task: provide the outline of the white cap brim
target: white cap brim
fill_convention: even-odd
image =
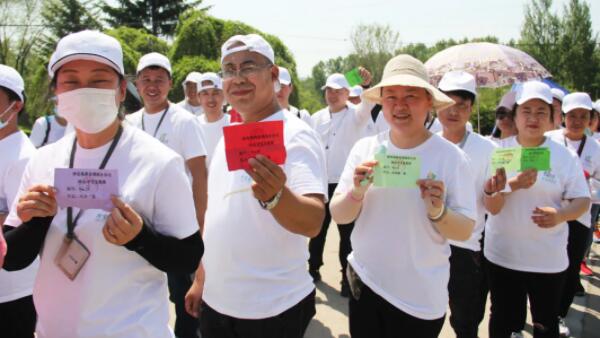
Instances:
[[[94,54],[89,54],[79,53],[77,54],[73,54],[66,56],[61,59],[54,62],[50,69],[52,73],[50,74],[52,78],[58,69],[64,65],[72,61],[79,60],[84,60],[93,61],[104,64],[112,68],[119,74],[124,76],[124,70],[120,69],[120,67],[110,60],[102,56]]]

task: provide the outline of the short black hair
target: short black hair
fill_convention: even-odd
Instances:
[[[475,100],[475,95],[472,93],[468,91],[464,90],[456,90],[452,91],[443,91],[445,94],[450,95],[454,95],[459,97],[464,100],[468,100],[472,103],[470,104],[474,104]]]

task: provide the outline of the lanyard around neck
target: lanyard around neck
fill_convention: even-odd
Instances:
[[[587,136],[584,134],[577,151],[578,157],[581,157],[584,147],[586,142]],[[563,135],[564,144],[568,149],[567,139],[566,135]]]
[[[79,211],[74,220],[73,219],[73,208],[68,206],[67,211],[67,237],[71,239],[75,237],[74,230],[80,217],[82,213],[82,210]],[[118,130],[103,159],[100,165],[99,169],[104,169],[106,165],[111,157],[122,135],[123,129],[120,124]],[[71,170],[74,166],[75,155],[77,146],[77,138],[75,137],[72,147],[69,162],[69,167]]]
[[[156,138],[156,136],[165,117],[170,107],[170,105],[167,105],[167,108],[164,110],[158,123],[152,136]],[[141,121],[143,131],[147,131],[145,129],[144,119],[144,115],[142,112],[142,123]]]

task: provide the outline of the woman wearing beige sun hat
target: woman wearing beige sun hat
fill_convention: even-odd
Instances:
[[[384,116],[391,130],[360,140],[352,149],[331,204],[331,210],[334,220],[341,225],[356,221],[352,239],[353,252],[349,256],[348,272],[352,294],[350,301],[350,330],[353,337],[389,337],[400,335],[414,337],[437,337],[442,327],[448,302],[449,257],[450,249],[447,239],[466,240],[470,236],[475,220],[475,187],[470,175],[467,157],[461,150],[438,135],[433,134],[426,129],[424,122],[430,110],[445,108],[455,102],[430,84],[423,63],[408,55],[398,55],[386,64],[381,82],[363,94],[364,99],[381,104]]]

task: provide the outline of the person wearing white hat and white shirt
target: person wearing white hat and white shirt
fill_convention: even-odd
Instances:
[[[291,76],[288,70],[283,67],[279,66],[279,85],[276,84],[276,89],[278,88],[277,94],[277,98],[279,103],[281,107],[288,110],[292,114],[296,116],[313,128],[313,122],[310,113],[304,109],[300,109],[289,104],[289,98],[294,88],[292,82]]]
[[[203,75],[198,72],[190,72],[182,84],[183,89],[185,98],[181,102],[177,103],[178,106],[195,115],[196,116],[200,116],[203,112],[202,107],[197,96],[200,77]]]
[[[325,84],[322,88],[325,93],[325,99],[328,106],[312,115],[314,128],[321,137],[325,150],[327,165],[328,195],[330,200],[337,185],[349,153],[353,146],[360,138],[364,137],[371,117],[370,110],[365,107],[373,107],[367,103],[358,107],[348,103],[350,87],[343,74],[336,73],[329,76]],[[321,278],[319,270],[323,263],[323,252],[331,216],[327,205],[325,218],[323,222],[320,234],[309,241],[309,270],[315,282],[319,282]],[[339,258],[342,278],[341,283],[341,295],[345,297],[349,296],[349,289],[345,271],[347,264],[347,257],[351,250],[350,237],[352,230],[353,224],[337,224],[340,237],[339,250]],[[368,86],[371,81],[371,74],[364,67],[359,67],[359,72],[363,80],[362,85]]]
[[[10,207],[16,198],[20,180],[28,160],[35,152],[35,148],[24,133],[19,129],[17,121],[19,113],[23,111],[25,102],[24,91],[24,81],[18,72],[10,66],[0,65],[0,155],[0,208],[0,225],[3,225]],[[33,337],[35,329],[36,313],[32,296],[34,280],[39,264],[39,259],[35,259],[32,263],[23,269],[11,272],[0,269],[0,333],[7,337]]]
[[[565,93],[564,91],[558,88],[551,88],[552,98],[553,96],[553,102],[552,102],[554,113],[553,127],[551,130],[559,129],[563,129],[563,124],[562,104]]]
[[[475,78],[469,73],[462,71],[451,71],[444,75],[438,85],[439,89],[456,103],[448,108],[438,110],[438,118],[443,127],[443,132],[437,133],[463,150],[469,159],[469,166],[471,170],[471,177],[475,184],[476,220],[474,229],[468,241],[449,241],[451,250],[450,261],[450,277],[448,285],[450,304],[450,322],[458,338],[478,338],[478,327],[485,314],[485,305],[487,297],[487,287],[485,283],[485,273],[483,269],[483,255],[481,245],[482,236],[485,226],[484,185],[490,171],[489,160],[496,147],[494,143],[478,134],[467,130],[466,124],[469,120],[477,94]]]
[[[489,139],[496,143],[500,142],[503,139],[516,135],[517,132],[514,123],[513,119],[511,117],[513,108],[515,104],[516,92],[511,90],[503,95],[495,111],[495,125],[494,129],[492,133],[489,137]]]
[[[597,100],[597,101],[593,103],[593,109],[594,115],[592,116],[592,120],[590,124],[590,129],[592,133],[592,138],[598,141],[600,140],[600,100]]]
[[[53,143],[63,137],[67,128],[67,121],[57,113],[56,104],[56,100],[54,97],[52,100],[54,104],[54,114],[40,117],[35,121],[30,134],[30,140],[36,148],[38,148],[48,144]]]
[[[278,67],[274,65],[274,52],[269,43],[257,34],[233,36],[222,45],[221,60],[224,92],[227,101],[243,116],[244,123],[283,120],[283,134],[287,157],[285,164],[279,166],[260,154],[249,160],[250,170],[228,171],[224,139],[217,145],[209,172],[209,197],[204,238],[208,245],[203,261],[206,276],[198,270],[194,284],[186,299],[189,312],[197,316],[201,302],[200,328],[203,338],[236,337],[240,338],[303,337],[308,324],[315,313],[315,287],[306,268],[307,249],[306,238],[318,234],[324,214],[324,201],[326,197],[324,154],[317,134],[307,125],[280,107],[276,97],[275,84],[278,80]]]
[[[349,156],[331,204],[332,219],[341,225],[356,221],[352,236],[352,252],[348,258],[348,273],[352,293],[349,303],[349,315],[350,333],[352,337],[393,337],[398,336],[432,338],[438,336],[442,328],[448,301],[449,256],[451,251],[447,239],[466,240],[471,236],[476,215],[474,187],[466,155],[452,143],[426,129],[424,123],[430,109],[441,109],[451,105],[455,102],[430,84],[424,65],[410,55],[398,55],[387,62],[380,83],[364,92],[363,100],[381,104],[383,113],[391,129],[371,137],[363,138],[355,144]],[[374,156],[383,151],[388,155],[413,157],[420,162],[412,186],[401,188],[373,186],[373,174],[379,164]]]
[[[207,152],[207,161],[206,159],[207,168],[210,168],[210,163],[217,145],[220,140],[223,136],[223,127],[230,125],[230,115],[223,112],[223,107],[224,97],[222,83],[222,79],[216,73],[208,72],[203,74],[199,79],[198,92],[198,97],[204,113],[198,117],[203,131],[204,139]]]
[[[155,52],[144,55],[140,58],[137,68],[136,86],[143,99],[144,107],[138,111],[127,116],[127,121],[159,140],[180,155],[185,161],[187,173],[191,179],[191,185],[194,198],[196,216],[201,231],[204,224],[204,215],[206,208],[207,171],[206,162],[206,150],[201,126],[197,118],[177,105],[170,103],[167,96],[172,86],[172,74],[170,62],[166,56]],[[177,317],[175,327],[175,335],[180,338],[191,337],[196,337],[197,323],[186,311],[184,302],[185,294],[192,283],[192,277],[187,274],[170,273],[169,278],[170,300],[175,304]]]
[[[523,321],[528,297],[534,325],[534,337],[558,337],[559,332],[558,319],[561,294],[569,261],[567,253],[568,228],[567,221],[575,220],[589,210],[590,193],[577,155],[543,134],[553,124],[552,92],[543,82],[531,81],[523,84],[516,96],[516,107],[513,118],[518,131],[517,136],[501,140],[499,148],[520,147],[546,147],[550,153],[550,170],[538,173],[535,169],[527,169],[517,174],[507,173],[506,188],[493,177],[486,182],[485,200],[488,217],[485,230],[484,249],[491,299],[491,313],[489,327],[489,337],[509,337],[511,333],[522,329],[514,326]]]
[[[33,296],[38,316],[37,337],[147,337],[173,337],[169,324],[166,272],[191,272],[198,266],[203,247],[193,206],[192,192],[185,173],[183,160],[173,151],[145,133],[120,121],[117,110],[125,98],[126,87],[121,46],[117,40],[97,31],[83,31],[65,36],[59,41],[47,67],[58,102],[58,110],[76,130],[60,140],[38,150],[27,164],[19,189],[19,200],[13,204],[5,223],[5,238],[10,249],[6,257],[4,268],[10,271],[29,264],[41,252],[40,266],[36,279]],[[111,211],[57,206],[57,187],[53,187],[54,170],[59,168],[94,169],[98,168],[117,171],[119,196],[112,196],[111,201],[114,207]],[[75,265],[65,265],[61,257],[76,259]]]
[[[565,128],[545,133],[549,137],[577,154],[589,185],[592,179],[600,180],[600,144],[588,138],[586,134],[593,108],[592,100],[587,93],[570,93],[563,97],[562,108],[565,115]],[[567,270],[565,284],[561,302],[559,315],[561,319],[559,323],[560,335],[569,336],[570,332],[564,321],[580,283],[580,266],[584,258],[590,234],[592,217],[590,209],[576,220],[568,221],[569,232],[567,249],[569,260],[569,266]]]

